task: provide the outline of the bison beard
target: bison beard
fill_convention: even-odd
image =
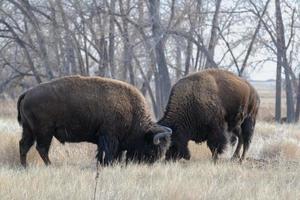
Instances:
[[[150,114],[143,96],[135,87],[120,81],[97,77],[92,78],[88,77],[74,76],[70,76],[39,85],[27,91],[19,97],[18,104],[18,120],[23,129],[22,138],[19,143],[21,164],[26,167],[26,157],[27,153],[36,140],[37,150],[46,165],[51,164],[48,154],[52,138],[54,137],[62,143],[69,142],[90,142],[98,145],[98,152],[97,156],[100,163],[106,165],[118,160],[124,151],[127,151],[127,155],[126,160],[153,162],[164,155],[169,146],[172,130],[166,127],[154,123],[151,119]]]
[[[170,127],[173,131],[171,145],[166,154],[166,159],[171,160],[183,158],[190,159],[190,153],[188,149],[188,141],[192,140],[198,143],[206,141],[208,146],[212,153],[212,157],[215,162],[218,158],[218,155],[224,151],[229,137],[231,137],[231,143],[234,144],[238,138],[238,143],[232,159],[243,160],[249,147],[253,133],[260,100],[258,95],[254,88],[246,81],[230,72],[223,70],[204,70],[204,71],[192,74],[178,81],[172,88],[168,104],[164,115],[158,124]],[[240,158],[240,150],[243,145],[243,152]],[[226,135],[230,131],[232,135]]]

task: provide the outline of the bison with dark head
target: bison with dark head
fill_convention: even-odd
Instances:
[[[223,152],[226,146],[229,134],[226,133],[231,132],[232,142],[234,142],[236,137],[238,138],[238,145],[232,158],[239,158],[242,162],[249,147],[253,133],[260,100],[258,95],[254,88],[246,81],[230,72],[223,70],[206,70],[188,76],[180,80],[173,86],[164,116],[158,123],[162,125],[170,127],[173,131],[171,145],[166,154],[166,159],[190,159],[190,153],[188,149],[188,141],[192,140],[198,143],[206,141],[212,153],[213,160],[216,161],[219,154]],[[243,153],[240,159],[239,153],[243,144]]]
[[[36,140],[36,148],[46,165],[50,163],[48,153],[53,136],[62,143],[69,142],[90,142],[98,145],[98,160],[104,164],[108,164],[117,159],[121,155],[123,151],[127,151],[127,160],[133,160],[153,162],[163,156],[168,148],[170,141],[171,129],[154,123],[152,120],[144,98],[140,92],[135,87],[120,81],[105,78],[95,77],[91,78],[87,77],[74,76],[70,76],[39,85],[27,91],[19,97],[18,104],[18,120],[23,128],[22,138],[19,143],[21,164],[26,166],[26,154]]]

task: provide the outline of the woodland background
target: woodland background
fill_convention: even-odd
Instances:
[[[129,82],[139,88],[144,95],[150,100],[156,117],[160,117],[166,104],[171,86],[180,78],[192,72],[208,68],[224,68],[233,71],[240,76],[247,78],[256,69],[272,66],[276,66],[276,99],[274,117],[277,121],[286,116],[286,122],[293,122],[299,120],[300,103],[298,78],[300,69],[300,17],[299,12],[300,2],[296,0],[150,0],[20,0],[0,0],[0,98],[16,98],[25,90],[37,84],[58,77],[75,74],[87,76],[95,75],[109,77]],[[282,106],[286,107],[286,113],[282,113]],[[281,104],[284,96],[286,105]]]

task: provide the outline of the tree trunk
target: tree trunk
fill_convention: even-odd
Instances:
[[[114,78],[116,77],[115,66],[114,60],[115,36],[115,26],[114,22],[115,18],[113,14],[112,14],[111,13],[109,20],[109,45],[108,49],[109,53],[108,53],[110,69],[111,73],[111,77]],[[110,3],[110,11],[113,13],[115,12],[115,4],[116,0],[111,0]]]
[[[147,81],[151,81],[151,77],[152,77],[154,73],[155,83],[156,83],[156,62],[155,53],[153,49],[149,40],[148,41],[146,37],[142,39],[144,39],[144,47],[147,55],[149,55],[149,57],[147,60],[147,66],[149,66],[149,69],[146,75],[147,80],[146,79],[142,85],[141,91],[145,96],[146,92],[146,88],[149,92],[149,88],[147,86]],[[160,106],[156,105],[159,104],[155,101],[156,102],[152,102],[153,107],[155,116],[157,118],[159,118]],[[156,87],[156,84],[155,85]],[[155,96],[156,98],[156,95]]]
[[[84,67],[85,63],[84,65],[84,60],[81,53],[81,44],[80,46],[81,37],[80,37],[77,39],[75,34],[72,33],[73,40],[74,44],[73,45],[74,47],[74,51],[76,54],[78,65],[78,67],[80,75],[84,75],[88,74],[86,72],[86,68]]]
[[[281,58],[277,49],[277,61],[276,78],[276,91],[275,108],[275,121],[279,123],[281,119],[281,83],[282,85],[281,76],[282,71],[281,62]]]
[[[62,74],[61,69],[61,60],[60,51],[61,35],[61,29],[58,23],[57,18],[57,14],[55,4],[53,0],[48,0],[50,6],[50,10],[51,14],[50,15],[52,20],[51,21],[51,36],[50,36],[52,43],[52,49],[54,52],[54,56],[55,62],[54,64],[57,68],[59,78]]]
[[[124,4],[123,6],[122,0],[119,0],[120,10],[121,15],[125,16],[123,18],[122,16],[123,28],[122,38],[123,40],[123,63],[124,61],[123,70],[123,76],[124,80],[127,80],[127,72],[129,72],[129,79],[131,84],[134,85],[135,85],[135,80],[133,68],[132,63],[132,49],[129,32],[129,25],[127,19],[126,19],[128,11],[129,11],[130,7],[130,1],[125,2],[127,3],[126,8]]]
[[[79,15],[81,20],[80,21],[82,28],[82,37],[79,37],[76,41],[76,39],[73,40],[76,42],[77,50],[77,55],[78,55],[82,58],[78,59],[79,67],[82,73],[83,71],[84,73],[84,75],[88,76],[90,75],[89,68],[89,55],[88,44],[87,35],[88,35],[87,31],[87,27],[86,20],[84,16],[84,9],[83,9],[80,1],[76,0],[74,3],[74,6],[77,11]],[[84,56],[81,56],[81,44],[83,47]],[[81,40],[83,44],[80,43]],[[76,35],[73,36],[75,36],[74,38],[76,38]],[[83,64],[80,64],[81,63]]]
[[[71,36],[72,34],[69,28],[68,20],[66,16],[65,12],[63,8],[62,1],[60,0],[56,0],[57,5],[60,13],[63,24],[64,30],[63,41],[64,39],[64,49],[66,57],[66,59],[64,65],[64,75],[75,74],[77,74],[77,67],[75,55],[74,49],[75,51],[75,46]]]
[[[182,72],[181,67],[182,63],[181,48],[181,44],[179,38],[176,38],[176,80],[179,80],[181,77],[181,70]]]
[[[104,77],[106,76],[106,70],[108,65],[108,61],[107,46],[107,42],[102,34],[100,41],[100,46],[101,58],[99,66],[99,70],[98,75]]]
[[[298,79],[298,83],[297,96],[296,105],[295,118],[295,122],[298,122],[299,121],[300,109],[300,74],[299,72]]]
[[[293,96],[293,90],[289,72],[290,67],[289,66],[286,54],[286,50],[284,30],[284,25],[283,23],[281,9],[280,0],[276,0],[275,2],[276,14],[276,23],[277,43],[277,53],[278,65],[284,67],[286,86],[286,95],[287,115],[287,122],[290,123],[295,121],[294,101]]]
[[[208,53],[210,54],[211,58],[214,58],[214,54],[215,48],[217,41],[218,22],[219,15],[221,2],[223,0],[216,0],[216,7],[213,18],[211,32],[210,39],[208,47]],[[211,68],[211,63],[207,59],[205,66],[205,68]]]
[[[192,51],[193,46],[192,41],[188,40],[187,43],[186,56],[185,65],[185,69],[184,74],[185,76],[189,74],[190,68],[190,63]]]
[[[286,86],[286,97],[287,115],[287,122],[290,123],[294,122],[295,120],[295,116],[294,101],[293,94],[294,94],[291,80],[289,72],[288,73],[287,67],[289,67],[288,64],[286,57],[286,54],[283,55],[285,56],[283,60],[284,60],[283,65],[284,63],[285,69],[284,67]]]
[[[128,27],[128,24],[126,20],[124,20],[124,31],[123,35],[124,47],[123,54],[124,65],[124,69],[128,70],[129,74],[129,79],[131,84],[134,85],[135,85],[135,80],[133,68],[132,63],[132,48],[130,42]]]
[[[163,113],[163,111],[168,101],[169,94],[171,87],[171,82],[167,66],[164,49],[164,42],[162,41],[163,35],[161,28],[160,15],[159,16],[160,4],[160,0],[149,0],[150,6],[149,4],[149,9],[151,18],[152,26],[152,33],[154,38],[153,43],[154,48],[155,46],[155,53],[157,68],[155,75],[156,82],[155,80],[156,87],[157,103],[160,108],[159,115],[159,117],[161,117]]]

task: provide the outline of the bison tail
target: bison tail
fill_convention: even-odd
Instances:
[[[21,102],[25,96],[25,93],[24,93],[21,95],[20,96],[18,100],[17,105],[18,114],[17,119],[20,125],[22,125],[22,124],[21,110],[19,109],[21,109],[20,106]]]

